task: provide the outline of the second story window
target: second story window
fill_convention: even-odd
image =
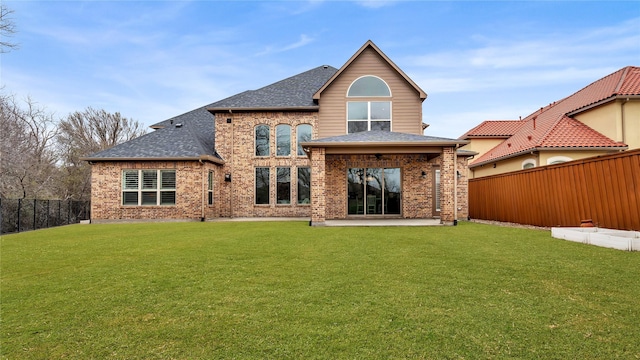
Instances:
[[[270,146],[269,142],[270,136],[269,137],[270,129],[268,125],[259,125],[255,127],[255,156],[270,156]]]
[[[291,152],[291,125],[281,124],[276,126],[276,156],[289,156]]]
[[[389,87],[382,79],[374,76],[364,76],[354,81],[349,88],[347,95],[348,99],[347,106],[347,132],[351,133],[374,130],[391,131],[391,101],[384,98],[390,98],[391,94]]]
[[[302,142],[307,142],[311,140],[312,138],[312,126],[308,124],[302,124],[297,126],[296,130],[297,136],[297,155],[300,156],[304,156],[305,154],[304,150],[300,144]]]

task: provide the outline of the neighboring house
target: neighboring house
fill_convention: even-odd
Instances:
[[[470,130],[458,139],[471,141],[461,149],[474,151],[478,153],[469,164],[469,176],[473,178],[480,177],[596,156],[631,149],[640,148],[640,67],[629,66],[621,69],[591,84],[568,97],[544,107],[521,120],[493,121],[486,121]]]
[[[309,217],[312,225],[323,225],[327,219],[364,218],[440,218],[443,223],[452,224],[467,217],[467,177],[467,158],[476,153],[457,149],[469,141],[423,136],[422,103],[428,95],[369,40],[339,69],[328,66],[321,66],[254,91],[246,91],[152,126],[156,131],[85,158],[92,164],[92,221],[163,219],[207,219],[225,217]]]

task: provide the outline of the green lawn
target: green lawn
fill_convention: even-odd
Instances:
[[[0,241],[1,359],[247,359],[356,359],[481,359],[504,358],[547,359],[640,359],[640,254],[583,245],[551,238],[550,232],[465,223],[456,227],[402,228],[311,228],[304,222],[251,222],[76,225],[5,236]]]

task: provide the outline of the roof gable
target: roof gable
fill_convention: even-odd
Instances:
[[[412,80],[369,39],[339,70],[330,78],[326,82],[323,86],[318,89],[313,96],[313,100],[319,100],[323,91],[329,87],[333,81],[337,79],[365,50],[370,49],[374,51],[412,87],[416,90],[422,100],[426,99],[427,95],[416,83]]]

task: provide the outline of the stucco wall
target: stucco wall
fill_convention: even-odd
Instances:
[[[595,130],[614,140],[623,142],[629,145],[629,150],[640,148],[640,100],[636,99],[630,99],[629,101],[623,100],[619,100],[586,111],[573,116],[578,120],[589,126]]]

